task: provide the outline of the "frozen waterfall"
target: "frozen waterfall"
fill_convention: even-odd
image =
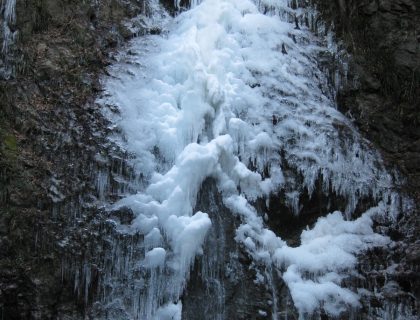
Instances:
[[[131,163],[139,176],[138,193],[125,196],[111,208],[130,207],[137,216],[132,224],[120,229],[121,234],[138,234],[144,237],[144,254],[128,272],[142,274],[130,286],[131,307],[123,304],[134,319],[180,319],[182,311],[181,297],[186,286],[196,257],[207,254],[203,247],[213,222],[208,213],[194,210],[200,189],[205,179],[212,178],[230,214],[241,219],[234,238],[247,252],[254,264],[276,272],[287,284],[294,304],[302,320],[322,308],[328,315],[337,316],[342,312],[360,306],[358,293],[342,286],[342,281],[357,262],[356,255],[368,248],[387,245],[391,240],[373,232],[371,216],[382,215],[393,218],[398,214],[399,196],[392,190],[393,178],[384,168],[380,157],[355,129],[351,122],[335,109],[334,90],[318,66],[317,57],[320,52],[331,52],[335,48],[326,37],[315,35],[309,27],[314,13],[311,8],[292,8],[287,0],[213,0],[195,1],[191,9],[171,18],[155,0],[150,0],[153,15],[137,17],[143,26],[162,29],[161,33],[133,39],[126,51],[118,55],[118,61],[109,70],[111,76],[103,80],[106,92],[99,101],[103,106],[118,106],[104,109],[107,116],[124,134],[110,137],[135,156]],[[255,207],[256,199],[268,199],[270,194],[283,192],[288,206],[299,216],[301,194],[307,192],[311,197],[320,178],[324,194],[334,193],[346,200],[344,212],[325,213],[312,228],[302,231],[300,247],[291,247],[264,223],[264,214]],[[358,217],[353,217],[357,206],[363,198],[370,198],[376,205]],[[273,310],[273,319],[278,319],[277,310]]]
[[[16,6],[16,0],[3,0],[1,4],[0,9],[2,13],[2,34],[3,34],[1,55],[2,55],[3,64],[0,68],[0,72],[6,77],[4,78],[9,78],[13,73],[13,68],[11,62],[12,58],[10,55],[11,46],[13,45],[16,39],[18,32],[14,29],[14,25],[16,22],[16,14],[15,10]]]

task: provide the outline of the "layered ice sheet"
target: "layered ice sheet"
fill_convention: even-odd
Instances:
[[[120,61],[110,69],[112,76],[105,80],[106,95],[99,101],[105,105],[118,106],[118,112],[108,111],[109,118],[122,129],[125,139],[118,142],[135,155],[135,166],[145,185],[138,193],[122,199],[116,206],[130,206],[137,217],[130,228],[143,234],[147,251],[139,266],[149,271],[146,300],[138,311],[138,317],[150,319],[153,315],[164,320],[169,312],[180,318],[181,305],[179,301],[195,256],[200,254],[211,222],[206,212],[193,212],[198,191],[207,177],[216,179],[226,205],[243,219],[235,237],[258,263],[281,270],[301,317],[312,313],[322,306],[327,313],[335,315],[359,304],[357,294],[340,286],[342,280],[356,262],[356,254],[373,246],[386,245],[389,240],[374,233],[371,226],[373,214],[396,215],[397,196],[391,191],[392,178],[384,169],[380,158],[359,135],[348,120],[336,110],[330,88],[316,61],[318,52],[330,50],[304,26],[295,23],[294,16],[311,16],[302,9],[292,10],[287,1],[207,0],[172,19],[161,12],[155,2],[156,15],[145,22],[163,29],[162,35],[151,35],[132,40],[128,52],[119,56]],[[304,192],[312,195],[317,179],[321,179],[323,192],[341,195],[347,202],[345,213],[335,212],[320,219],[313,228],[302,233],[302,246],[291,248],[264,225],[261,213],[252,206],[254,200],[284,190],[291,208],[299,215],[299,195]],[[359,200],[367,197],[374,199],[378,205],[354,221],[349,221]],[[284,172],[285,167],[295,172],[294,177]]]

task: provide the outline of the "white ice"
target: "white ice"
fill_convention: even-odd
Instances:
[[[118,142],[136,156],[134,166],[146,181],[146,187],[137,194],[122,199],[116,206],[130,206],[137,215],[132,227],[144,235],[148,251],[143,264],[149,268],[164,268],[167,279],[164,290],[154,290],[154,301],[172,301],[167,306],[153,312],[158,314],[181,313],[178,301],[186,283],[195,256],[200,254],[211,222],[206,213],[194,211],[197,194],[203,181],[209,177],[216,179],[225,204],[243,219],[235,237],[256,261],[281,270],[296,306],[301,316],[312,313],[322,306],[329,314],[336,315],[350,307],[358,307],[358,294],[339,286],[349,270],[355,266],[357,254],[373,246],[386,245],[389,240],[374,233],[371,226],[373,214],[394,214],[397,197],[392,193],[392,177],[385,170],[378,154],[359,135],[349,120],[336,110],[325,76],[318,68],[316,59],[318,52],[329,50],[321,39],[316,37],[305,27],[294,29],[294,16],[305,12],[289,9],[287,1],[207,0],[172,19],[167,17],[160,23],[165,30],[162,34],[134,39],[130,45],[130,55],[119,55],[120,61],[110,69],[112,76],[105,81],[106,94],[99,102],[119,106],[119,113],[105,112],[122,130],[126,139]],[[325,194],[333,192],[347,199],[347,207],[344,213],[335,212],[320,219],[313,228],[302,233],[300,247],[292,248],[264,226],[262,215],[252,205],[253,200],[281,190],[285,191],[288,204],[297,215],[300,211],[299,196],[306,191],[311,195],[319,177]],[[349,221],[360,199],[371,196],[379,205],[355,221]],[[285,164],[297,173],[294,177],[284,173]],[[260,13],[263,7],[268,14]]]

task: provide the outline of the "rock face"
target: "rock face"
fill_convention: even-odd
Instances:
[[[197,258],[182,300],[183,306],[183,319],[233,319],[244,320],[273,318],[273,311],[278,319],[298,319],[297,314],[287,287],[275,269],[267,270],[265,266],[258,266],[254,264],[246,252],[235,240],[236,229],[240,223],[240,219],[224,206],[222,198],[217,189],[215,181],[207,179],[203,184],[199,193],[195,210],[200,210],[208,213],[212,222],[212,226],[203,249],[204,255]],[[260,282],[255,281],[260,277]]]
[[[344,48],[350,55],[347,77],[340,85],[338,104],[342,112],[351,116],[369,139],[382,149],[389,162],[396,165],[408,178],[408,189],[416,189],[417,198],[420,184],[420,114],[420,65],[419,10],[419,2],[414,0],[386,0],[328,1],[318,0],[313,2],[317,5],[322,17],[335,31]]]
[[[401,189],[418,202],[420,193],[420,148],[420,70],[419,1],[409,0],[343,0],[331,1],[313,0],[329,30],[334,31],[341,47],[347,53],[337,57],[335,62],[329,64],[330,71],[341,73],[341,80],[334,84],[338,89],[338,108],[353,119],[364,135],[380,149],[390,168],[396,167],[406,179]],[[399,312],[403,318],[414,319],[419,314],[420,282],[418,274],[419,258],[419,213],[417,209],[399,217],[398,222],[378,221],[377,230],[390,236],[395,242],[393,248],[386,250],[377,250],[360,257],[360,281],[370,290],[374,290],[378,293],[365,299],[363,312],[370,308],[370,312],[363,316],[370,318],[382,318],[385,312],[394,320]],[[343,69],[343,60],[348,67]]]
[[[0,269],[0,313],[3,319],[60,319],[65,316],[76,319],[82,317],[85,302],[82,294],[78,295],[74,285],[77,275],[77,270],[89,256],[90,248],[95,248],[95,236],[88,227],[99,223],[93,218],[98,216],[97,210],[89,209],[102,200],[105,193],[112,196],[117,187],[107,173],[125,171],[116,149],[103,141],[108,127],[94,103],[94,96],[100,89],[98,78],[109,62],[112,51],[122,42],[133,35],[124,25],[127,19],[139,13],[143,7],[136,1],[74,1],[50,0],[30,1],[16,0],[16,21],[8,21],[8,26],[16,35],[15,40],[9,47],[8,52],[2,51],[1,56],[0,105]],[[67,260],[72,261],[74,267],[67,278],[64,266]],[[76,245],[70,249],[72,242]]]

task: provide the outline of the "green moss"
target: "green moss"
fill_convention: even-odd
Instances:
[[[16,138],[13,134],[8,133],[2,134],[0,131],[0,139],[1,143],[0,150],[0,155],[2,159],[1,163],[7,168],[12,171],[16,171],[14,170],[13,170],[16,164],[16,161],[18,153],[18,144]]]
[[[3,142],[5,149],[11,152],[16,152],[17,150],[17,144],[16,137],[13,135],[9,134],[4,137]]]

